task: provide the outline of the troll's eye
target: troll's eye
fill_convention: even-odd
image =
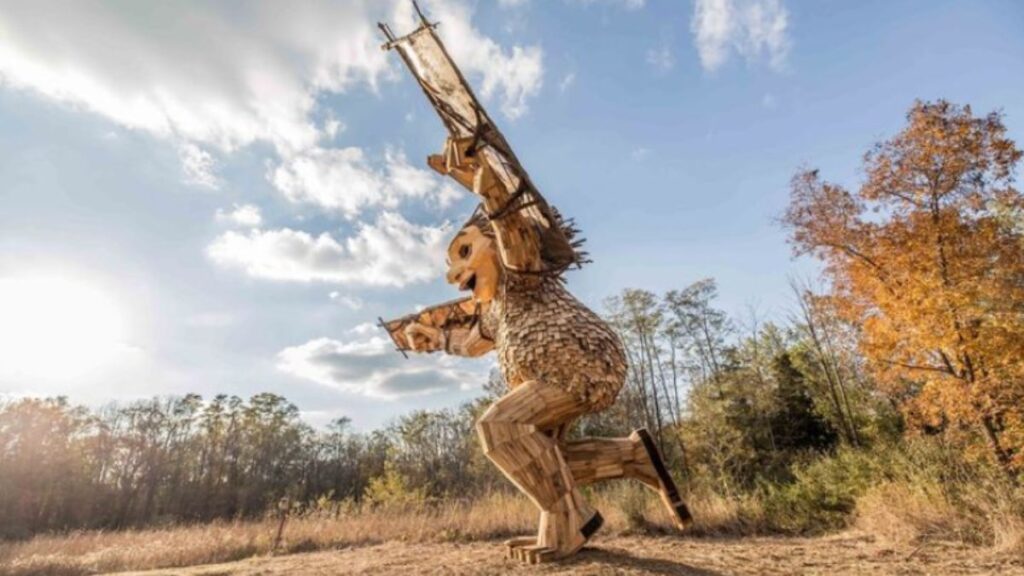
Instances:
[[[465,259],[470,255],[471,251],[471,246],[467,244],[460,246],[459,251],[459,257]]]

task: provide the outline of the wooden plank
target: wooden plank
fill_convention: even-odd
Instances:
[[[507,213],[501,224],[509,229],[499,234],[506,266],[513,270],[530,271],[564,268],[579,262],[579,256],[562,229],[554,211],[536,188],[506,139],[482,106],[435,32],[432,25],[424,20],[416,30],[397,39],[385,25],[381,26],[389,40],[383,47],[397,51],[439,116],[449,135],[449,143],[442,157],[434,156],[427,162],[431,167],[452,177],[482,196],[489,214]],[[480,176],[475,167],[471,174],[464,173],[466,164],[487,168],[483,186],[469,185],[470,176],[475,180]],[[539,261],[542,234],[546,264]]]
[[[479,321],[479,312],[475,303],[470,296],[449,301],[426,308],[420,311],[391,320],[380,320],[380,324],[388,333],[398,350],[402,351],[413,350],[406,338],[404,331],[407,326],[413,323],[417,323],[443,330],[448,330],[456,328],[468,328]]]

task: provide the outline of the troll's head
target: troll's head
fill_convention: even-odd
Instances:
[[[458,286],[460,290],[471,290],[476,301],[483,303],[491,301],[496,294],[503,271],[494,230],[488,217],[481,206],[470,217],[450,244],[448,250],[448,266],[447,281]],[[559,277],[567,268],[588,263],[587,254],[579,249],[583,241],[576,238],[578,231],[572,221],[563,219],[556,209],[544,205],[545,213],[553,225],[539,228],[541,265],[545,268],[537,272]]]
[[[476,301],[486,303],[494,298],[500,281],[501,269],[496,238],[492,227],[485,214],[478,210],[472,215],[449,245],[447,257],[448,264],[447,281],[458,286],[460,290],[471,290]]]

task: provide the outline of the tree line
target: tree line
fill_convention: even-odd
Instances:
[[[65,398],[23,399],[0,406],[0,532],[11,538],[41,531],[75,528],[119,528],[171,521],[196,521],[257,516],[274,507],[282,496],[301,503],[323,497],[335,500],[358,500],[373,493],[373,481],[398,473],[403,482],[438,497],[478,484],[486,475],[475,472],[482,463],[473,448],[473,406],[403,416],[388,427],[368,433],[353,433],[347,419],[338,419],[321,431],[301,422],[297,408],[281,396],[264,392],[246,400],[221,395],[204,402],[198,395],[154,399],[93,410],[69,404]]]

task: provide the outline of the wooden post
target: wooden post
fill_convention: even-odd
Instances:
[[[275,553],[281,544],[285,527],[290,511],[290,499],[286,496],[280,499],[277,506],[279,517],[279,521],[271,552]]]

